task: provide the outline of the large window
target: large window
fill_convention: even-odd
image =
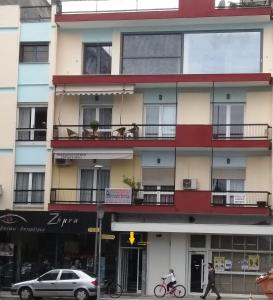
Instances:
[[[108,170],[86,169],[81,169],[80,176],[80,202],[102,202],[104,201],[105,189],[109,187],[110,181],[110,171]]]
[[[18,115],[17,138],[18,141],[46,141],[47,115],[47,107],[18,107]]]
[[[31,63],[43,63],[48,62],[49,47],[48,43],[21,43],[20,48],[20,62]]]
[[[123,39],[122,68],[122,74],[177,74],[181,73],[188,74],[210,74],[233,73],[256,73],[261,71],[261,31],[235,31],[231,32],[221,32],[175,33],[131,34],[124,34]]]
[[[42,172],[17,172],[16,175],[16,180],[15,201],[13,201],[17,204],[32,204],[43,203],[44,201],[44,180],[45,174]]]
[[[111,44],[88,44],[84,46],[84,68],[83,72],[86,74],[111,74],[112,47]]]
[[[145,121],[145,126],[144,130],[145,137],[164,137],[168,138],[169,137],[175,137],[176,121],[176,105],[146,105],[144,109]]]
[[[261,32],[228,32],[198,33],[184,34],[184,52],[183,73],[188,74],[199,74],[234,73],[255,73],[260,72],[261,57],[260,59],[261,51],[260,47],[261,41]]]
[[[182,41],[182,37],[181,34],[152,34],[142,35],[124,35],[123,44],[123,63],[122,70],[124,74],[176,74],[181,72]]]

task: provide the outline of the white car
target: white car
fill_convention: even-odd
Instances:
[[[35,279],[27,281],[16,283],[12,285],[11,290],[12,295],[19,295],[22,300],[29,300],[33,298],[52,297],[74,297],[78,300],[86,300],[92,296],[96,296],[97,292],[97,282],[95,277],[92,277],[80,270],[64,269],[55,269],[46,273]]]

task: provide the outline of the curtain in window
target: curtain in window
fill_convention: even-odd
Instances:
[[[112,119],[112,109],[110,108],[100,108],[99,111],[99,124],[102,125],[108,125],[106,126],[101,126],[100,129],[111,129]],[[111,134],[110,130],[105,132],[102,131],[100,134],[100,136],[109,137],[111,136]]]
[[[34,203],[43,203],[44,201],[44,191],[41,190],[44,190],[44,173],[40,173],[36,172],[38,173],[32,173],[32,185],[31,202]]]
[[[244,180],[230,180],[230,190],[233,191],[244,191]]]
[[[215,104],[213,110],[213,124],[218,126],[213,126],[213,134],[219,136],[225,136],[226,134],[226,126],[221,126],[222,123],[222,125],[226,124],[226,113],[227,109],[225,105],[223,105]]]
[[[16,175],[16,186],[15,199],[15,203],[26,203],[28,202],[28,198],[29,180],[29,173],[23,172],[17,172]]]
[[[20,109],[19,107],[19,116],[18,129],[19,127],[18,134],[18,140],[24,141],[29,141],[30,139],[30,134],[31,130],[19,130],[25,128],[30,128],[31,126],[31,108],[27,107],[25,108],[21,107]]]
[[[160,111],[160,107],[156,105],[148,105],[146,106],[145,107],[145,124],[148,125],[156,125],[154,126],[145,126],[145,137],[157,137],[159,134],[159,126],[158,126],[160,122],[159,120],[160,116],[159,115]]]
[[[83,108],[83,125],[90,125],[91,122],[96,120],[96,109],[94,108]]]
[[[171,125],[176,124],[176,110],[175,106],[171,105],[173,106],[163,105],[165,106],[162,106],[162,114],[161,120],[162,118],[162,124],[167,125],[167,124]],[[165,137],[175,137],[175,126],[162,126],[162,136]]]
[[[89,203],[93,201],[93,190],[92,192],[93,186],[94,170],[88,169],[83,169],[81,170],[80,190],[80,202],[89,202]],[[90,189],[88,190],[83,190],[85,189]]]
[[[230,121],[231,125],[233,124],[237,124],[235,125],[230,127],[230,136],[236,137],[240,137],[243,136],[243,126],[238,125],[241,124],[243,124],[244,120],[244,106],[242,105],[231,105],[230,110]]]
[[[216,192],[226,192],[227,188],[227,184],[226,179],[213,179],[213,184],[212,182],[213,187],[213,191]]]
[[[110,179],[110,171],[108,170],[98,170],[97,175],[97,188],[99,189],[103,189],[102,191],[97,191],[97,193],[96,200],[99,202],[104,202],[105,190],[105,188],[107,188],[109,187]]]

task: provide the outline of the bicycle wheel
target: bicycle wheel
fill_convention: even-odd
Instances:
[[[154,291],[154,295],[159,298],[164,297],[166,293],[166,289],[163,285],[159,284],[155,286]]]
[[[112,283],[111,285],[110,283],[109,290],[109,294],[111,298],[118,298],[122,295],[122,291],[123,292],[121,287],[120,285],[116,283]]]
[[[182,285],[176,285],[175,288],[174,292],[174,296],[178,298],[183,298],[185,296],[186,292],[186,290],[184,286]]]

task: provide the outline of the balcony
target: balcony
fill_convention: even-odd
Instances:
[[[271,133],[272,127],[271,127],[267,124],[216,124],[211,126],[213,126],[213,139],[218,140],[236,139],[249,140],[271,140]]]
[[[212,206],[223,206],[230,207],[228,206],[235,207],[235,206],[242,207],[269,207],[270,194],[269,192],[241,191],[227,191],[225,192],[212,192],[212,198],[211,202]]]
[[[107,198],[107,189],[75,189],[53,188],[51,191],[49,209],[57,209],[69,210],[71,209],[92,211],[96,211],[96,203],[101,203],[105,205],[105,210],[111,212],[142,212],[140,211],[149,212],[160,212],[164,211],[169,212],[174,212],[174,190],[170,191],[162,190],[147,191],[143,190],[133,191],[126,189],[118,189],[119,193],[123,193],[123,197],[117,198],[121,201],[116,201],[117,199]]]
[[[271,7],[271,0],[231,0],[233,1],[225,0],[216,0],[215,3],[215,8],[219,9],[232,8],[244,8],[267,7]]]
[[[61,10],[62,14],[87,13],[100,13],[123,12],[151,11],[166,10],[178,10],[179,6],[179,0],[169,0],[165,2],[160,1],[134,0],[128,0],[124,1],[116,0],[78,0],[76,1],[62,2],[62,6]]]
[[[271,145],[271,127],[266,124],[214,125],[170,125],[158,125],[160,124],[147,125],[132,123],[131,125],[127,124],[113,125],[98,125],[98,128],[93,128],[89,125],[54,125],[53,139],[51,143],[53,148],[87,148],[91,147],[95,148],[136,147],[187,147],[228,148],[232,147],[247,148],[258,148],[268,150]]]
[[[165,24],[171,23],[173,19],[192,18],[196,24],[201,23],[197,18],[216,17],[237,17],[239,16],[248,18],[257,16],[259,21],[270,21],[271,9],[269,0],[216,0],[196,0],[192,6],[192,0],[170,0],[161,5],[162,1],[132,0],[123,1],[122,5],[119,0],[93,0],[95,1],[74,1],[70,4],[63,2],[63,7],[58,7],[58,12],[55,18],[56,23],[61,27],[63,26],[68,27],[70,22],[74,23],[83,24],[83,22],[98,22],[98,26],[105,27],[105,21],[113,22],[117,25],[122,23],[124,27],[133,20],[141,22],[145,25],[145,21],[149,21],[164,20]],[[79,6],[79,2],[84,3]],[[250,4],[245,4],[248,2],[253,2]],[[214,20],[218,23],[220,21]]]
[[[217,193],[209,191],[189,190],[179,190],[175,191],[157,190],[149,191],[141,190],[141,198],[134,198],[134,201],[129,201],[126,203],[109,203],[105,201],[105,189],[74,189],[52,188],[49,209],[50,210],[59,210],[57,209],[69,210],[96,211],[96,202],[103,203],[107,212],[128,213],[143,213],[184,214],[231,215],[269,215],[270,209],[271,193],[262,191],[256,192],[249,191],[237,192]]]

